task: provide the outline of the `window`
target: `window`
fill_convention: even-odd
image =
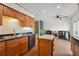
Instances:
[[[75,22],[73,24],[73,37],[79,40],[79,20]]]
[[[78,22],[78,41],[79,39],[79,20]]]

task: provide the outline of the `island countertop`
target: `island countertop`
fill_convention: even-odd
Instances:
[[[55,36],[53,35],[41,35],[43,36],[38,36],[38,38],[50,40],[53,40]]]
[[[41,35],[43,36],[38,36],[37,40],[38,38],[38,55],[41,56],[53,56],[54,47],[53,49],[54,45],[54,35]]]

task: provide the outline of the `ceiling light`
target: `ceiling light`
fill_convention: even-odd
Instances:
[[[19,21],[17,19],[12,19],[11,21],[15,22]]]
[[[57,20],[60,20],[58,17]]]
[[[42,10],[42,13],[46,13],[46,11],[44,10]]]
[[[21,29],[26,30],[30,30],[32,28],[28,27],[24,27]]]
[[[60,7],[61,6],[57,6],[58,10]]]

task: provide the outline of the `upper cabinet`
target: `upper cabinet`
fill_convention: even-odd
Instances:
[[[24,15],[22,15],[22,20],[21,18],[22,26],[22,27],[26,27],[27,23],[26,25],[27,20],[26,22],[26,16]]]
[[[28,16],[26,16],[26,26],[29,27],[30,27],[30,17]]]
[[[23,27],[30,27],[35,28],[35,23],[34,18],[31,17],[20,12],[8,7],[4,5],[0,4],[0,24],[2,24],[2,15],[9,16],[14,18],[18,20],[19,20],[20,26]]]
[[[15,10],[8,7],[4,6],[4,15],[12,17],[17,18],[16,12],[17,13]]]
[[[24,14],[20,13],[18,13],[18,17],[17,17],[19,20],[21,28],[22,27],[26,27],[26,16]]]
[[[31,16],[26,16],[26,26],[28,27],[35,28],[35,22],[34,18],[30,17]]]
[[[8,16],[13,17],[19,20],[21,27],[26,27],[26,24],[25,15],[15,10],[5,6],[4,9],[4,15]]]
[[[0,4],[0,25],[2,25],[2,21],[3,9],[3,5]]]
[[[30,24],[32,28],[35,28],[35,22],[34,18],[31,17],[30,19],[31,23],[32,24]]]

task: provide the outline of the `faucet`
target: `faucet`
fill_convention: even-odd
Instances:
[[[14,37],[16,37],[16,35],[15,28],[13,29]]]

